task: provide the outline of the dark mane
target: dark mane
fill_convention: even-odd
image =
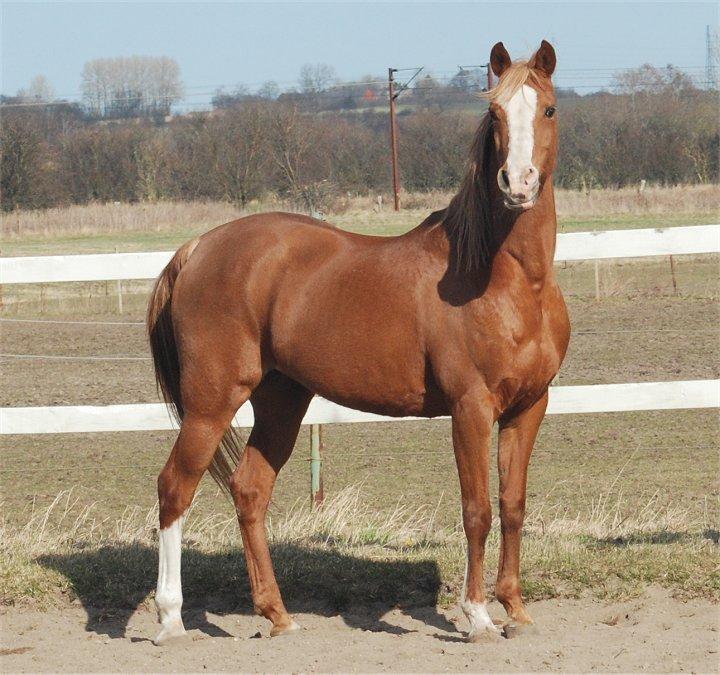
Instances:
[[[454,260],[456,271],[474,271],[485,267],[489,261],[492,238],[492,209],[488,187],[487,167],[489,163],[492,131],[492,119],[487,113],[483,118],[473,140],[466,172],[459,191],[453,198],[445,213],[444,223],[453,247]]]

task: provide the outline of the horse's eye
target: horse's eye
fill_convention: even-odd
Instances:
[[[545,112],[545,116],[549,118],[553,117],[556,111],[556,107],[550,106],[546,108]]]

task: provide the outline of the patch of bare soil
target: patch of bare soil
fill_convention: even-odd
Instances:
[[[388,611],[379,618],[367,608],[328,617],[306,612],[296,615],[303,629],[294,635],[269,639],[267,622],[260,617],[237,614],[218,615],[192,610],[185,613],[188,636],[182,643],[158,649],[148,640],[158,631],[154,613],[142,607],[130,617],[73,606],[42,612],[26,608],[6,608],[2,613],[0,667],[3,672],[54,671],[141,672],[145,671],[366,672],[509,671],[716,672],[720,671],[719,643],[720,615],[718,606],[703,600],[682,601],[672,598],[666,591],[652,588],[642,598],[614,603],[580,600],[552,600],[533,603],[530,609],[537,623],[536,632],[482,644],[466,644],[462,633],[468,628],[458,609],[440,610],[430,607]],[[493,602],[491,616],[504,617],[503,609]]]

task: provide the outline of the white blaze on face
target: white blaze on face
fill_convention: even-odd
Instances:
[[[508,124],[509,134],[508,154],[506,165],[511,193],[525,192],[525,180],[528,173],[528,169],[533,168],[532,159],[534,144],[534,122],[537,104],[537,91],[528,85],[522,85],[510,99],[502,104],[505,111]],[[537,171],[535,171],[535,179],[537,179]]]

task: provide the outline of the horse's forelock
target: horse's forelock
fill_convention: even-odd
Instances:
[[[506,69],[496,86],[488,91],[481,94],[481,97],[485,98],[490,101],[496,101],[501,104],[508,102],[521,87],[526,83],[539,84],[539,74],[531,67],[527,61],[516,61]]]

